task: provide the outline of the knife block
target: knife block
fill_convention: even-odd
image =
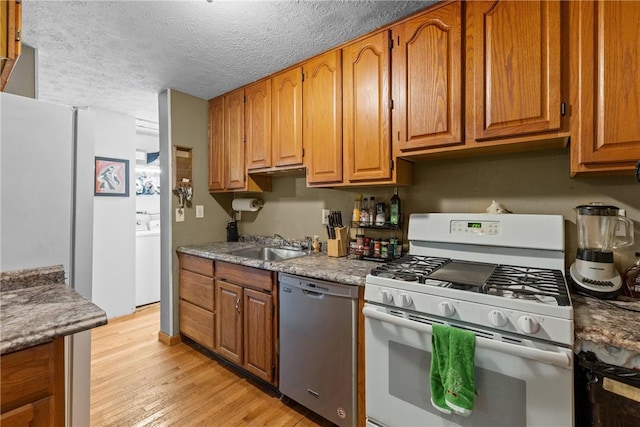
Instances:
[[[336,239],[327,239],[327,252],[328,256],[333,257],[342,257],[347,256],[348,252],[348,235],[346,227],[334,227],[336,235]]]

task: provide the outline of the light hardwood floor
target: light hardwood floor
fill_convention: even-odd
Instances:
[[[277,394],[261,386],[254,380],[249,380],[223,364],[206,356],[184,343],[169,347],[159,342],[157,336],[159,329],[159,305],[155,304],[140,309],[134,314],[109,321],[108,325],[94,329],[92,333],[91,388],[91,426],[104,426],[268,426],[325,427],[333,425],[294,402],[283,403]]]

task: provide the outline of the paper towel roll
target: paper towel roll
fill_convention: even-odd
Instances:
[[[234,211],[257,211],[263,206],[263,201],[259,199],[251,198],[241,198],[232,200],[232,207]]]

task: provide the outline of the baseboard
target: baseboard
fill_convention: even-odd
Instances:
[[[181,336],[179,334],[174,336],[170,336],[168,335],[164,332],[159,330],[158,335],[158,340],[164,344],[170,346],[172,346],[180,343],[182,340]]]

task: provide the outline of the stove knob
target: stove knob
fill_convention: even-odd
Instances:
[[[410,307],[412,303],[412,300],[410,296],[406,294],[400,294],[399,297],[399,302],[401,307]]]
[[[507,316],[502,312],[498,310],[491,310],[488,315],[489,322],[495,327],[500,327],[506,325],[508,320]]]
[[[381,302],[384,304],[391,304],[393,300],[393,296],[387,291],[385,290],[381,290],[380,293]]]
[[[455,307],[448,301],[443,301],[438,304],[438,309],[441,314],[446,317],[448,317],[452,316],[455,312]]]
[[[525,315],[518,318],[517,322],[518,326],[524,333],[529,334],[534,334],[539,330],[540,326],[536,319],[527,315]]]

